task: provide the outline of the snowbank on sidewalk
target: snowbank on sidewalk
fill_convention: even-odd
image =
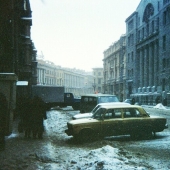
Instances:
[[[167,110],[165,109],[167,108],[160,103],[157,104],[157,105],[152,108],[161,109]]]

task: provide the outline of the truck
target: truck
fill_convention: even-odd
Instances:
[[[79,110],[80,102],[80,98],[75,98],[73,94],[74,93],[64,92],[65,90],[64,86],[52,86],[36,85],[32,85],[32,97],[37,96],[39,96],[46,104],[47,108],[51,108],[57,106],[61,107],[72,106],[73,109],[75,110]]]
[[[75,98],[73,94],[74,93],[66,92],[64,86],[38,85],[36,85],[28,86],[28,83],[23,84],[23,82],[17,82],[17,98],[21,98],[26,96],[30,98],[32,98],[35,96],[37,96],[41,98],[44,102],[46,106],[47,110],[48,110],[53,107],[59,106],[60,107],[73,106],[71,107],[75,110],[79,110],[80,104],[80,98]]]

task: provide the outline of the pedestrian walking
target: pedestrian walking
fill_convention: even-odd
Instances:
[[[6,119],[8,108],[8,106],[6,98],[4,95],[5,94],[0,93],[0,150],[4,150],[5,148],[5,138],[6,122],[7,120]]]
[[[44,119],[48,118],[46,117],[46,113],[45,104],[41,98],[37,96],[35,96],[32,101],[31,109],[32,111],[31,110],[32,116],[32,129],[31,127],[33,136],[34,139],[38,137],[40,139],[44,138],[43,137],[44,127],[43,123]]]
[[[135,98],[132,98],[131,103],[133,106],[135,103]]]

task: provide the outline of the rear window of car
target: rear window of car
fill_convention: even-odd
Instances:
[[[115,102],[119,102],[118,98],[115,96],[102,96],[98,97],[98,103],[102,103]]]

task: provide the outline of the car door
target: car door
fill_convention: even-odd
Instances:
[[[140,115],[140,111],[138,109],[134,108],[124,108],[123,110],[122,108],[123,114],[123,119],[122,123],[123,121],[122,127],[124,135],[125,134],[130,134],[136,131],[136,132],[141,129],[143,123],[142,118]]]
[[[122,114],[121,109],[108,109],[103,116],[103,121],[101,122],[102,134],[105,136],[110,136],[119,135],[121,131],[122,118]]]

